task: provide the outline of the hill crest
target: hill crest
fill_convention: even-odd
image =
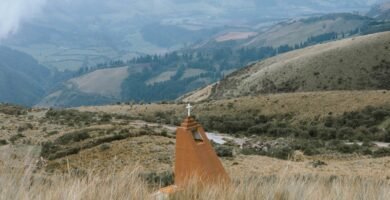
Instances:
[[[248,66],[229,75],[214,86],[208,97],[217,99],[270,93],[289,92],[315,91],[332,90],[352,90],[375,89],[390,89],[390,85],[389,81],[390,77],[390,31],[376,34],[351,38],[338,41],[321,44],[294,51],[261,61]],[[183,100],[190,99],[194,96],[205,96],[196,93],[189,95]]]

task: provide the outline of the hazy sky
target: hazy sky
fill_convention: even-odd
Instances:
[[[319,8],[323,7],[328,8],[337,9],[338,7],[343,8],[358,6],[371,5],[381,0],[287,0],[195,0],[0,0],[0,40],[17,31],[21,23],[32,20],[40,14],[48,18],[45,14],[52,13],[62,12],[64,16],[68,15],[93,15],[117,13],[124,13],[129,16],[137,15],[170,16],[168,17],[183,15],[194,12],[206,15],[211,15],[218,16],[232,14],[236,12],[251,10],[255,15],[266,14],[265,11],[268,11],[272,14],[275,10],[283,13],[286,10],[296,10],[300,9],[306,12],[316,12],[315,8]]]
[[[26,20],[31,20],[36,14],[40,12],[42,8],[45,4],[47,0],[1,0],[0,5],[0,40],[17,31],[19,27],[20,23]]]

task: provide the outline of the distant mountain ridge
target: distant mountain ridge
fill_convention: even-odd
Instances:
[[[189,92],[217,81],[244,66],[279,54],[317,44],[365,34],[390,30],[390,23],[388,22],[354,14],[342,13],[340,14],[331,14],[288,20],[265,28],[243,27],[226,27],[222,30],[212,29],[219,32],[205,43],[201,43],[195,48],[186,48],[166,54],[145,55],[127,61],[119,59],[100,64],[95,67],[88,66],[74,72],[62,72],[53,74],[28,55],[14,56],[13,60],[22,57],[29,57],[29,60],[25,66],[32,66],[31,68],[24,70],[13,65],[20,66],[19,62],[13,62],[10,56],[6,53],[2,53],[8,63],[0,73],[14,74],[2,79],[4,86],[10,77],[20,77],[20,81],[13,83],[11,87],[4,87],[4,99],[8,95],[4,101],[13,101],[17,95],[19,104],[30,105],[61,107],[108,104],[123,101],[147,102],[173,100]],[[189,34],[177,39],[184,41],[188,38],[199,38],[214,33],[201,29],[188,32],[181,28],[178,32]],[[153,26],[146,29],[149,40],[154,40],[152,32],[167,29],[168,33],[172,28],[169,21],[164,24],[157,25],[158,30],[153,30]],[[172,34],[161,33],[158,37],[166,38],[166,43],[160,44],[169,46],[175,44],[169,38]],[[31,70],[38,65],[36,72]],[[62,53],[69,54],[65,48]],[[17,51],[8,49],[8,53]],[[84,51],[77,48],[78,53]],[[56,55],[49,59],[57,59]],[[153,42],[159,43],[159,39]],[[12,88],[17,86],[17,90]],[[12,99],[8,93],[12,94]]]
[[[368,16],[381,20],[390,20],[390,1],[379,4],[373,7],[367,14]]]
[[[263,23],[268,23],[304,15],[359,11],[364,12],[379,0],[350,0],[346,1],[332,0],[296,0],[288,1],[262,0],[229,1],[223,0],[200,0],[196,1],[180,0],[151,1],[105,0],[94,0],[72,1],[50,0],[43,9],[42,14],[38,16],[32,21],[21,26],[17,34],[5,40],[4,44],[29,54],[45,66],[62,70],[69,69],[76,69],[115,59],[127,59],[147,54],[160,54],[179,49],[187,44],[197,43],[197,39],[204,39],[214,35],[214,28],[219,28],[223,30],[225,26],[242,27],[253,29],[259,21]],[[156,37],[149,37],[155,33]]]
[[[50,75],[50,71],[46,68],[42,66],[34,59],[30,56],[24,53],[13,50],[3,46],[0,46],[0,102],[14,103],[18,104],[27,105],[33,105],[37,103],[45,94],[45,92],[48,87],[51,80]]]
[[[217,81],[238,69],[250,63],[290,51],[321,43],[338,40],[372,32],[380,32],[387,29],[385,23],[377,23],[374,19],[354,14],[331,14],[321,16],[295,20],[278,24],[261,33],[254,33],[242,34],[237,32],[223,35],[219,38],[221,42],[216,44],[210,43],[205,46],[177,51],[163,55],[150,55],[127,61],[118,61],[112,66],[103,63],[100,68],[80,70],[84,72],[65,82],[60,86],[50,91],[48,95],[39,102],[39,106],[71,107],[85,105],[98,105],[126,101],[147,102],[173,100],[187,93]],[[123,69],[127,68],[128,72],[117,73],[119,68]],[[113,79],[116,87],[105,87],[111,85]]]
[[[253,33],[253,31],[242,31],[238,33],[249,35],[246,37],[241,37],[222,40],[220,39],[229,35],[229,32],[224,35],[219,35],[195,46],[195,48],[205,48],[232,47],[237,48],[256,47],[267,46],[278,47],[282,45],[287,45],[292,47],[307,42],[308,38],[332,33],[340,38],[355,34],[360,29],[370,23],[374,19],[356,14],[346,13],[337,13],[335,14],[329,14],[313,17],[291,20],[282,22],[259,31],[257,33]]]
[[[334,90],[355,90],[378,89],[390,90],[390,32],[385,32],[369,35],[356,37],[328,43],[316,45],[299,50],[297,50],[258,62],[236,71],[207,89],[200,90],[185,96],[182,100],[189,101],[195,101],[207,99],[216,99],[274,93],[287,92],[321,91]]]

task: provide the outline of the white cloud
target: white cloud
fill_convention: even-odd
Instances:
[[[1,0],[0,3],[0,40],[1,40],[12,34],[16,32],[20,26],[22,22],[29,20],[39,13],[46,2],[46,0]]]

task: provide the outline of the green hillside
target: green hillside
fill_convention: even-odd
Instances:
[[[29,105],[33,105],[39,101],[44,95],[49,83],[51,80],[50,71],[44,67],[38,64],[38,62],[28,55],[5,47],[0,47],[0,102],[10,102],[18,104]]]

